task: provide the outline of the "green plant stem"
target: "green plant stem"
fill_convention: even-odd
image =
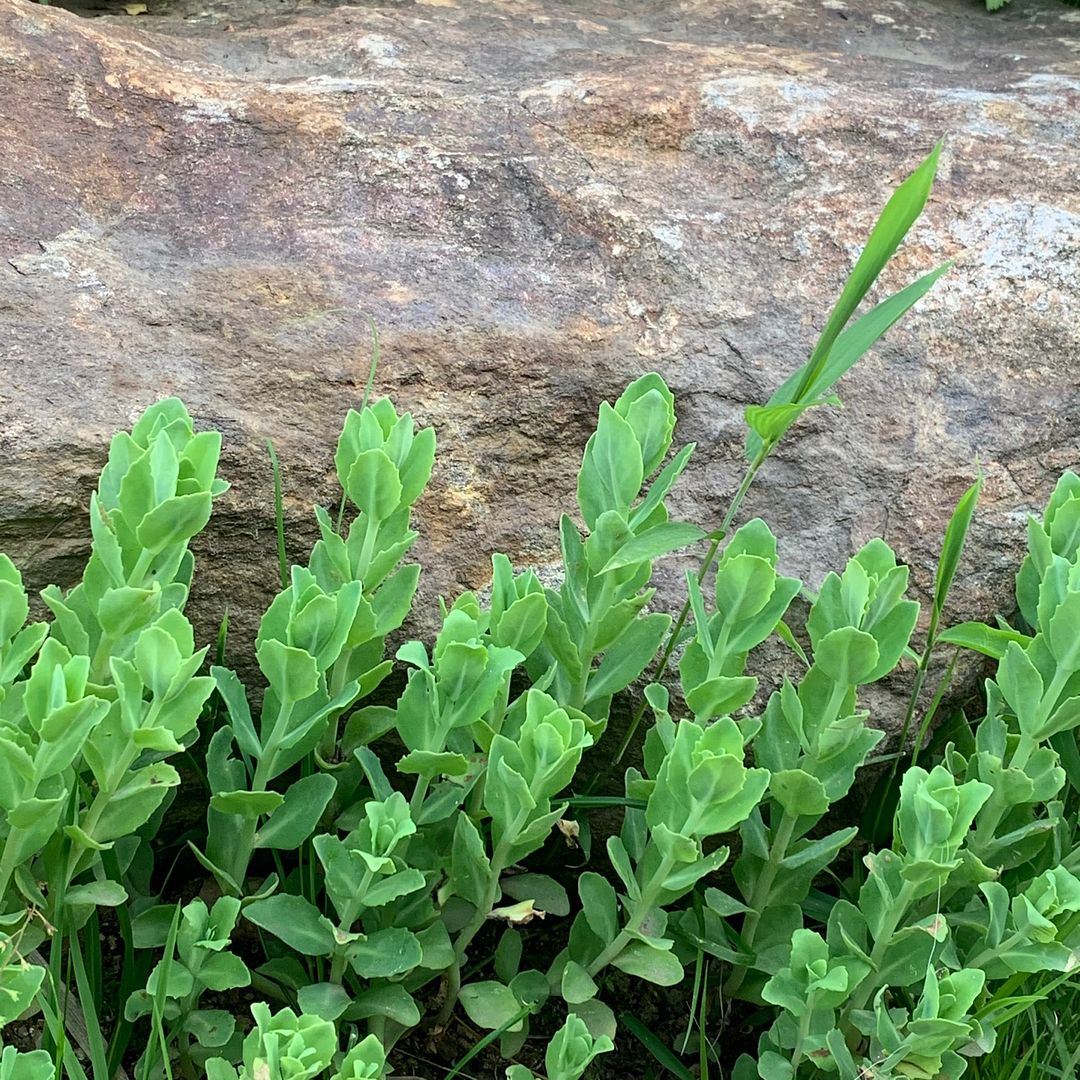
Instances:
[[[335,700],[341,693],[345,686],[349,662],[353,653],[353,649],[344,649],[335,661],[330,670],[328,693],[331,701]],[[333,757],[338,741],[340,716],[344,710],[336,710],[329,715],[327,726],[319,745],[317,753],[321,760],[329,763]]]
[[[487,920],[499,894],[500,877],[508,864],[515,839],[527,823],[530,812],[526,810],[519,813],[494,851],[490,863],[490,871],[481,903],[470,922],[460,931],[455,942],[455,960],[447,975],[447,990],[444,1001],[436,1022],[443,1025],[449,1017],[456,1003],[461,983],[461,969],[466,959],[468,947]]]
[[[488,1033],[475,1044],[460,1058],[446,1075],[445,1080],[450,1080],[454,1077],[460,1075],[463,1067],[477,1055],[511,1029],[532,1012],[534,1007],[530,1004],[526,1004],[512,1017],[506,1021],[499,1027]]]
[[[582,673],[573,689],[569,703],[575,708],[582,710],[586,700],[589,678],[593,674],[592,665],[595,655],[594,649],[597,633],[604,617],[610,609],[613,589],[611,574],[603,575],[600,593],[595,604],[589,606],[589,617],[580,654],[582,661]]]
[[[863,1009],[880,983],[880,971],[885,954],[901,921],[913,902],[915,887],[913,883],[905,881],[877,937],[870,956],[871,964],[871,973],[865,978],[851,998],[845,1011],[845,1017],[850,1023],[850,1016],[852,1012]]]
[[[373,517],[369,516],[365,525],[365,534],[356,571],[357,578],[363,581],[368,572],[373,555],[380,526],[380,522]]]
[[[807,997],[806,1009],[800,1018],[795,1044],[791,1059],[791,1073],[793,1077],[798,1075],[798,1068],[803,1058],[803,1047],[809,1035],[810,1027],[813,1015],[815,992],[810,992]]]
[[[794,834],[798,818],[784,811],[776,830],[766,863],[756,881],[748,905],[750,909],[745,918],[741,934],[744,946],[748,951],[753,945],[760,922],[770,900],[773,886]],[[746,966],[734,970],[727,984],[726,990],[728,994],[734,994],[742,987],[749,970]]]
[[[898,742],[899,755],[904,753],[914,714],[926,680],[929,664],[936,639],[937,626],[940,614],[936,607],[932,612],[930,625],[928,629],[926,645],[917,665],[913,683],[902,724]],[[870,835],[874,837],[878,836],[882,819],[888,800],[882,797],[877,803]],[[889,771],[887,785],[891,789],[897,775],[900,760],[899,756],[893,760]]]
[[[618,957],[638,932],[653,909],[676,862],[672,855],[665,854],[656,870],[643,889],[640,898],[635,904],[634,914],[626,925],[589,965],[587,969],[589,976],[593,977]]]
[[[346,907],[340,918],[339,928],[347,934],[351,932],[351,928],[356,922],[365,907],[364,900],[375,876],[375,872],[368,867],[365,872],[354,898]],[[330,982],[341,984],[347,962],[347,945],[335,950],[330,973]]]
[[[79,826],[87,835],[94,839],[94,830],[108,806],[122,785],[125,778],[141,753],[140,748],[130,744],[124,750],[120,759],[112,774],[117,779],[110,787],[99,789]],[[86,849],[77,849],[73,844],[68,857],[66,882],[68,885],[83,868],[80,864],[86,855],[95,853]],[[147,728],[153,727],[162,708],[162,699],[156,697],[141,725]]]
[[[291,715],[295,707],[295,702],[290,702],[281,705],[281,706],[259,760],[253,780],[252,791],[264,791],[273,771],[280,742],[284,738]]]
[[[760,468],[776,444],[766,442],[758,452],[748,467],[739,486],[728,507],[721,525],[711,541],[697,574],[698,583],[702,584],[715,560],[721,544],[732,524]],[[661,681],[668,667],[691,609],[689,597],[685,602],[670,632],[653,681]],[[619,764],[630,746],[642,721],[648,703],[643,700],[636,709],[611,763],[612,767]],[[603,775],[608,774],[605,768]]]

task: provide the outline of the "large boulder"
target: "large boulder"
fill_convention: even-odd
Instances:
[[[492,550],[541,567],[557,560],[557,516],[573,505],[574,475],[598,405],[644,369],[660,370],[679,397],[681,439],[699,447],[675,501],[683,517],[715,525],[741,475],[742,407],[765,397],[804,358],[886,195],[943,134],[947,142],[932,203],[884,281],[892,288],[951,258],[955,269],[842,385],[845,408],[808,417],[763,471],[745,507],[779,532],[785,567],[813,585],[871,535],[883,535],[912,566],[914,585],[926,595],[947,514],[982,462],[987,488],[955,593],[956,618],[1008,608],[1028,512],[1041,506],[1060,470],[1077,461],[1080,362],[1080,13],[1050,0],[1022,0],[997,17],[972,2],[705,0],[604,3],[599,0],[429,0],[329,8],[261,0],[171,4],[159,14],[92,19],[19,0],[0,0],[0,541],[35,585],[72,582],[88,549],[87,502],[110,435],[160,395],[181,394],[199,423],[224,432],[223,473],[233,482],[202,542],[193,609],[206,640],[228,604],[235,640],[246,641],[276,584],[272,491],[265,441],[272,437],[285,468],[289,547],[302,558],[313,537],[312,501],[336,502],[331,455],[342,417],[365,383],[372,318],[383,334],[377,388],[439,430],[440,462],[418,514],[424,575],[416,631],[431,631],[437,595],[485,585]],[[676,559],[663,570],[665,604],[681,602]]]

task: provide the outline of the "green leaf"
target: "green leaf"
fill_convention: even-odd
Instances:
[[[439,752],[417,749],[400,758],[396,766],[398,771],[407,775],[417,775],[431,779],[442,775],[460,777],[467,775],[470,767],[468,759],[461,754],[452,752]]]
[[[101,843],[128,836],[147,823],[164,799],[170,788],[180,785],[180,777],[175,768],[166,762],[158,762],[128,773],[120,787],[106,805],[94,829],[93,839]]]
[[[285,800],[278,792],[266,791],[255,792],[244,790],[214,794],[210,801],[211,809],[226,814],[237,815],[246,819],[254,820],[262,815],[271,813],[281,806]]]
[[[346,488],[349,498],[357,507],[376,521],[384,521],[391,517],[400,505],[403,491],[398,469],[383,449],[369,449],[358,454],[350,469],[346,484]]]
[[[233,670],[218,666],[211,666],[210,673],[214,679],[217,690],[228,710],[230,721],[237,743],[244,752],[255,759],[261,755],[261,744],[255,731],[244,686]]]
[[[1015,643],[1022,648],[1027,646],[1032,639],[1016,631],[992,627],[980,622],[971,621],[957,624],[941,632],[937,638],[938,643],[949,644],[975,651],[998,660],[1002,659],[1010,642]]]
[[[282,801],[255,835],[254,846],[260,848],[295,850],[313,833],[336,789],[337,781],[332,775],[325,773],[315,773],[294,782],[287,790]]]
[[[626,688],[643,672],[655,655],[671,623],[671,616],[657,613],[635,619],[628,628],[605,653],[599,667],[589,678],[585,701],[589,703],[616,693]]]
[[[612,962],[613,965],[626,973],[661,986],[675,986],[685,977],[683,967],[673,952],[657,948],[637,940],[630,942]]]
[[[565,1001],[572,1005],[591,1000],[598,992],[599,988],[586,969],[571,959],[564,967],[561,982],[561,992]]]
[[[103,630],[114,638],[118,638],[148,625],[157,615],[161,606],[162,595],[160,587],[155,583],[155,587],[148,589],[125,587],[109,589],[102,597],[98,607],[97,614]]]
[[[814,665],[839,685],[858,685],[872,673],[878,662],[879,652],[877,643],[871,635],[851,626],[841,626],[825,635],[819,642],[814,654]]]
[[[208,491],[169,497],[145,515],[136,530],[136,538],[142,547],[156,553],[176,544],[185,543],[201,531],[210,519],[212,508],[212,496]]]
[[[1042,737],[1036,732],[1036,723],[1039,706],[1043,696],[1044,688],[1041,676],[1024,649],[1015,643],[1009,643],[999,665],[996,680],[1019,722],[1021,730],[1036,738]]]
[[[772,773],[769,782],[769,790],[776,801],[790,815],[820,816],[826,812],[830,804],[828,796],[820,780],[801,769],[789,769]]]
[[[302,986],[298,993],[298,1003],[303,1013],[317,1016],[325,1020],[334,1021],[341,1017],[352,1002],[351,996],[341,985],[334,983],[317,983]]]
[[[354,970],[364,979],[391,978],[408,972],[421,965],[423,957],[422,948],[415,934],[404,928],[393,927],[375,931],[362,940],[349,944],[347,952],[349,961]]]
[[[938,563],[935,582],[934,608],[939,614],[943,609],[956,572],[977,503],[983,480],[981,474],[974,484],[970,486],[957,503],[946,529],[941,553]]]
[[[280,894],[250,903],[243,910],[244,917],[249,921],[273,934],[302,955],[317,956],[331,956],[335,949],[334,936],[326,920],[314,906],[300,896]]]
[[[357,1020],[375,1016],[383,1016],[393,1021],[405,1029],[414,1027],[420,1023],[421,1016],[420,1011],[413,997],[398,983],[383,983],[374,985],[363,991],[350,1007],[347,1014],[348,1019]]]
[[[578,889],[582,904],[583,914],[589,926],[601,941],[608,942],[613,940],[619,933],[617,896],[611,884],[599,874],[590,871],[582,874],[578,881]]]
[[[536,873],[524,873],[503,877],[500,884],[503,893],[517,901],[533,900],[537,908],[551,915],[563,917],[570,913],[570,902],[565,888],[551,877]]]
[[[681,449],[661,471],[650,486],[645,497],[632,513],[629,523],[631,530],[635,531],[651,517],[685,469],[697,444],[691,443]]]
[[[1071,671],[1080,670],[1080,592],[1068,591],[1050,619],[1047,629],[1047,638],[1052,653],[1061,668]]]
[[[486,1030],[494,1030],[503,1027],[521,1012],[522,1006],[510,988],[493,980],[467,984],[462,987],[460,993],[460,1001],[470,1019],[479,1027]],[[523,1019],[506,1030],[513,1031],[522,1031]]]
[[[199,1045],[206,1048],[216,1048],[226,1045],[232,1037],[235,1030],[235,1020],[231,1014],[223,1010],[200,1010],[190,1012],[184,1022],[184,1029],[194,1036]]]
[[[669,521],[655,526],[627,541],[603,566],[601,574],[636,564],[653,560],[703,539],[708,534],[697,526],[689,523]]]
[[[626,511],[637,495],[644,479],[641,449],[629,422],[620,415],[605,401],[600,407],[597,429],[587,443],[578,480],[578,500],[582,515],[589,529],[593,529],[600,515],[609,510]]]
[[[776,443],[804,412],[822,403],[819,399],[802,403],[779,403],[762,406],[755,405],[747,406],[744,410],[744,418],[753,435],[757,436],[763,443]]]
[[[64,895],[64,902],[70,906],[86,905],[108,907],[117,907],[125,903],[128,898],[127,891],[119,883],[106,880],[102,880],[86,884],[69,887]]]
[[[767,405],[802,403],[821,398],[871,345],[919,299],[948,268],[948,264],[916,281],[863,316],[843,334],[844,328],[923,208],[933,182],[941,147],[940,142],[921,165],[898,187],[887,203],[848,279],[814,349],[806,363],[773,394]],[[751,461],[757,457],[763,445],[759,435],[752,431],[747,439],[746,454]]]
[[[289,646],[276,639],[270,638],[263,641],[257,650],[257,658],[259,667],[285,703],[293,703],[304,700],[315,693],[319,685],[319,673],[315,657],[304,650]]]
[[[491,869],[482,838],[475,824],[466,814],[460,813],[456,819],[452,845],[449,883],[455,894],[462,897],[478,909],[482,905]]]

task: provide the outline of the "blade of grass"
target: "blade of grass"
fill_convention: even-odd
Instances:
[[[917,280],[867,313],[845,332],[844,328],[925,205],[933,182],[942,146],[940,141],[915,171],[900,185],[886,204],[808,360],[773,395],[765,407],[804,404],[826,392],[949,268],[949,263]],[[762,464],[798,417],[792,414],[766,441],[751,426],[746,443],[747,470],[731,501],[720,527],[715,531],[696,578],[702,584]],[[595,775],[591,791],[608,776],[611,768],[621,762],[639,727],[648,704],[643,700],[635,711],[613,759]],[[665,674],[691,609],[688,599],[671,629],[654,679],[659,682]]]
[[[54,1006],[58,989],[50,986],[50,991],[54,1001],[49,1000],[50,995],[45,993],[43,989],[38,992],[36,1002],[42,1012],[46,1031],[52,1038],[54,1045],[61,1047],[66,1046],[66,1038],[64,1034],[64,1022],[60,1012]],[[56,1079],[61,1080],[65,1072],[70,1080],[87,1080],[86,1074],[74,1053],[65,1053],[61,1050],[55,1053]]]
[[[84,958],[78,941],[74,940],[69,946],[69,957],[73,968],[78,996],[78,1000],[81,1005],[87,1039],[86,1051],[90,1059],[91,1068],[95,1079],[108,1080],[110,1074],[108,1064],[108,1056],[97,1013],[97,1001],[89,979]]]
[[[115,908],[123,947],[123,953],[120,974],[120,986],[118,996],[118,1015],[122,1015],[124,1006],[132,992],[145,985],[149,964],[144,960],[137,960],[130,911],[125,903]],[[108,1077],[116,1077],[125,1053],[131,1041],[134,1027],[130,1024],[117,1022],[111,1037],[107,1053]],[[119,881],[121,877],[119,863],[115,850],[111,848],[101,852],[104,869],[111,880]]]
[[[709,1080],[710,1070],[709,1066],[710,1054],[710,1048],[706,1032],[708,993],[708,962],[706,959],[703,975],[702,993],[698,1005],[698,1030],[699,1040],[698,1044],[699,1060],[699,1080]]]
[[[164,1016],[170,971],[175,954],[175,949],[179,926],[181,909],[178,902],[174,908],[174,912],[160,966],[151,1015],[151,1039],[156,1040],[166,1080],[173,1080],[169,1051],[169,1040],[164,1028]],[[140,1080],[151,1080],[153,1059],[149,1046],[140,1060]]]
[[[635,1016],[628,1012],[622,1012],[619,1017],[619,1023],[629,1031],[653,1057],[664,1070],[680,1080],[694,1080],[693,1076],[668,1047],[661,1042],[650,1029]]]
[[[829,360],[829,354],[841,333],[925,206],[935,177],[942,144],[939,140],[928,156],[893,193],[887,202],[848,278],[819,338],[806,364],[768,402],[769,406],[791,403],[802,404],[828,389],[822,377]],[[755,460],[764,442],[752,431],[747,439],[746,454],[749,460]]]
[[[959,500],[946,527],[935,576],[935,587],[924,649],[920,655],[899,736],[899,749],[903,752],[925,682],[930,662],[937,642],[940,619],[958,567],[983,484],[981,469],[979,476]],[[899,766],[898,759],[878,785],[876,795],[871,801],[873,810],[866,836],[878,845],[885,842],[884,827],[887,810],[890,815],[897,802],[896,782]],[[924,717],[911,761],[914,766],[921,745],[948,682],[943,682],[931,711]]]
[[[275,525],[279,566],[279,573],[282,589],[287,588],[289,583],[288,566],[285,537],[283,503],[282,475],[278,458],[272,440],[268,439],[267,446],[272,468],[274,488]]]
[[[499,1027],[488,1033],[468,1050],[455,1064],[447,1074],[445,1080],[450,1080],[454,1077],[462,1074],[462,1070],[466,1064],[474,1058],[488,1046],[499,1038],[535,1010],[532,1005],[526,1004],[512,1017],[507,1020]]]

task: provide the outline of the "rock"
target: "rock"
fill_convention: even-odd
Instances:
[[[785,567],[815,585],[871,535],[882,534],[912,566],[914,585],[926,596],[947,515],[982,461],[987,488],[950,610],[954,619],[1008,610],[1028,512],[1040,508],[1060,470],[1077,462],[1080,361],[1080,23],[1076,12],[1051,0],[1028,0],[992,17],[973,2],[723,0],[384,2],[355,7],[189,0],[141,16],[91,19],[18,0],[0,0],[0,333],[5,377],[0,387],[0,541],[37,587],[74,580],[87,550],[86,505],[110,435],[161,394],[181,394],[200,424],[224,432],[223,474],[233,483],[201,545],[192,610],[207,641],[228,605],[238,655],[277,583],[267,440],[272,437],[284,466],[290,551],[303,559],[313,538],[312,500],[336,502],[331,453],[345,409],[359,399],[369,357],[369,316],[383,333],[378,389],[438,428],[440,463],[417,517],[425,572],[414,631],[431,632],[437,595],[486,584],[492,550],[541,567],[557,559],[557,515],[572,506],[576,467],[598,406],[644,369],[660,370],[679,396],[681,437],[699,448],[675,501],[683,517],[715,525],[741,476],[742,407],[765,397],[806,355],[885,197],[943,133],[948,141],[931,205],[885,279],[893,288],[951,258],[954,270],[843,384],[844,409],[809,416],[763,471],[745,507],[780,533]],[[664,604],[678,605],[684,559],[662,570]]]

